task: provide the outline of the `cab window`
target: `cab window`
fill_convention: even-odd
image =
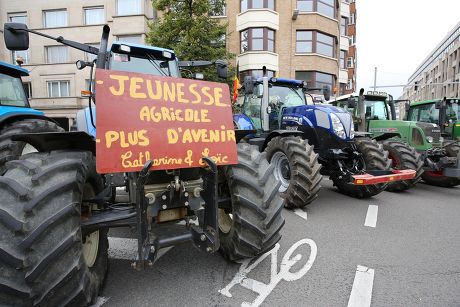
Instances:
[[[245,95],[243,106],[243,113],[249,117],[252,121],[256,129],[262,129],[261,122],[260,117],[261,119],[261,110],[263,91],[263,86],[261,84],[254,86],[254,92],[249,95]]]
[[[434,123],[437,124],[439,120],[439,110],[435,108],[435,104],[426,104],[428,105],[423,105],[419,107],[419,121],[424,122]]]
[[[384,101],[379,101],[365,100],[365,106],[366,110],[365,117],[368,120],[383,120],[387,119],[387,114],[388,114],[386,106]]]

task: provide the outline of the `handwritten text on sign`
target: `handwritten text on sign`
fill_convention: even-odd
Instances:
[[[101,173],[139,171],[148,160],[154,161],[152,169],[172,169],[204,166],[203,157],[210,157],[220,165],[237,163],[236,145],[232,117],[229,91],[227,85],[218,83],[176,78],[154,76],[144,74],[105,70],[96,70],[97,129],[97,170]]]

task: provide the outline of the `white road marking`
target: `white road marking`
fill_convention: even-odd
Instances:
[[[108,249],[109,258],[113,259],[130,260],[137,260],[137,239],[127,238],[109,237],[109,251]],[[174,247],[168,247],[159,250],[157,254],[156,261]]]
[[[294,208],[294,213],[302,218],[307,221],[307,212],[306,212],[303,210],[299,208],[295,209]]]
[[[106,303],[109,299],[110,298],[102,297],[98,297],[95,303],[89,307],[99,307]]]
[[[376,227],[378,211],[378,206],[376,205],[369,205],[365,221],[364,226],[372,227]]]
[[[298,280],[308,272],[312,266],[316,258],[317,252],[317,245],[312,239],[302,239],[292,245],[283,257],[278,272],[278,252],[280,245],[278,242],[273,249],[254,260],[249,259],[243,260],[239,270],[235,275],[231,282],[224,288],[218,291],[223,295],[228,297],[232,297],[230,290],[237,284],[258,294],[257,298],[251,302],[242,302],[241,307],[256,307],[260,305],[274,289],[281,280],[290,281]],[[271,263],[270,282],[267,284],[247,277],[247,275],[261,263],[266,257],[270,257]],[[296,272],[289,271],[297,262],[301,260],[304,255],[298,253],[293,255],[298,247],[305,244],[310,246],[310,254],[306,263]]]
[[[374,275],[374,269],[371,269],[364,266],[358,265],[354,280],[352,289],[348,303],[347,307],[369,307],[371,303],[373,285]]]

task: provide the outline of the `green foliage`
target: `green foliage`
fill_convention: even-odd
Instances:
[[[211,0],[213,5],[210,5],[210,0],[152,0],[155,9],[162,12],[162,16],[149,24],[150,30],[147,37],[147,42],[151,45],[170,49],[174,50],[180,60],[207,60],[211,61],[219,59],[225,60],[229,60],[234,56],[227,51],[225,41],[226,30],[228,25],[223,23],[218,19],[210,17],[215,12],[222,12],[225,5],[225,0]],[[198,68],[194,71],[204,72],[206,80],[218,81],[223,82],[217,76],[215,67],[209,67],[207,68]],[[189,77],[188,73],[184,70],[183,77]],[[232,76],[229,72],[229,82]]]

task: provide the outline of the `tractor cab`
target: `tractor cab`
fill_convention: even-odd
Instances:
[[[268,106],[267,110],[269,121],[269,130],[275,130],[280,128],[281,119],[286,108],[310,104],[313,104],[313,100],[305,95],[305,86],[303,81],[280,78],[269,78],[267,90],[268,94]],[[262,108],[264,96],[264,90],[263,77],[252,81],[251,77],[246,77],[244,85],[244,96],[242,109],[242,113],[246,115],[251,122],[253,127],[257,130],[263,130],[262,119]]]
[[[442,137],[446,139],[456,140],[460,140],[460,98],[448,98],[444,99],[440,99],[423,101],[411,103],[408,111],[407,118],[408,120],[435,124],[441,128]]]

